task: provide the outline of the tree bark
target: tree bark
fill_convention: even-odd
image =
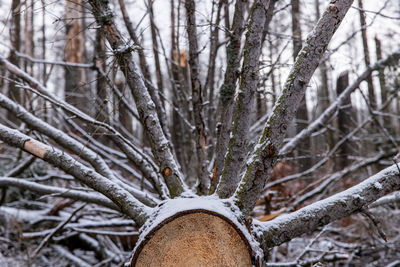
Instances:
[[[219,90],[220,112],[219,125],[219,129],[217,132],[217,139],[215,152],[216,156],[215,163],[213,169],[213,176],[211,182],[210,192],[213,193],[218,185],[224,164],[225,154],[228,148],[229,136],[232,128],[233,106],[233,100],[236,88],[236,82],[239,76],[241,39],[244,28],[244,8],[245,2],[242,0],[237,0],[235,6],[235,10],[229,42],[227,48],[227,64],[223,83]]]
[[[82,22],[80,18],[82,11],[82,4],[81,0],[72,0],[70,1],[66,1],[66,14],[65,18],[66,22],[66,34],[65,57],[65,62],[76,63],[84,63],[84,42]],[[65,101],[73,105],[87,114],[90,114],[91,111],[88,104],[89,98],[87,97],[85,72],[83,68],[65,66]]]
[[[295,115],[296,110],[297,110],[304,95],[306,88],[326,49],[330,40],[340,24],[351,5],[354,0],[338,0],[329,4],[327,9],[313,30],[312,34],[309,34],[302,49],[299,54],[293,67],[288,77],[279,99],[278,99],[268,120],[258,143],[255,147],[247,163],[246,170],[242,178],[242,181],[235,194],[236,202],[239,207],[245,214],[249,214],[253,208],[263,189],[276,162],[278,154],[289,124]]]
[[[291,0],[292,33],[293,51],[293,58],[296,62],[296,58],[302,47],[302,37],[300,17],[301,17],[300,8],[300,0]],[[310,139],[306,138],[302,144],[300,144],[296,150],[296,154],[299,158],[296,160],[299,165],[298,167],[300,171],[305,170],[309,168],[311,164],[310,153],[311,148]],[[308,124],[308,114],[307,103],[304,95],[296,114],[296,124],[295,122],[296,129],[296,133],[298,133],[305,128]]]
[[[350,129],[353,129],[355,125],[353,116],[351,99],[349,95],[341,104],[338,109],[338,140],[340,140],[347,135],[350,131]],[[351,147],[348,140],[343,143],[340,147],[338,151],[337,165],[337,169],[340,170],[344,169],[349,163],[349,156],[351,153]],[[337,80],[336,88],[337,96],[341,95],[346,88],[348,87],[349,83],[348,71],[347,71],[340,74]]]
[[[269,0],[261,0],[255,2],[253,7],[246,37],[242,70],[240,77],[240,83],[239,90],[235,105],[234,118],[231,136],[229,140],[228,149],[225,159],[221,179],[216,192],[222,198],[227,198],[233,195],[240,180],[240,172],[244,164],[245,156],[247,152],[248,140],[248,132],[251,120],[251,115],[254,109],[254,103],[255,95],[258,83],[259,59],[261,52],[262,34],[266,18],[266,14],[269,7]]]
[[[13,49],[10,52],[8,59],[13,65],[19,66],[19,59],[15,52],[20,51],[21,47],[21,15],[20,11],[21,7],[21,3],[20,0],[12,0],[11,7],[11,26],[9,31],[10,37],[10,42]],[[23,104],[23,91],[16,87],[15,83],[9,80],[8,85],[8,96],[19,104]],[[7,114],[8,119],[13,122],[18,123],[16,118],[11,114]],[[10,79],[14,80],[16,77],[11,74]]]
[[[120,33],[113,20],[113,13],[108,6],[108,2],[104,2],[96,0],[88,1],[92,7],[92,11],[98,24],[105,28],[107,39],[111,46],[130,89],[135,100],[141,121],[148,135],[152,151],[159,166],[170,193],[171,197],[176,197],[184,192],[183,176],[178,164],[174,158],[172,149],[165,135],[160,122],[155,105],[144,82],[143,77],[139,72],[132,58],[131,49],[124,41]]]
[[[193,113],[196,136],[196,151],[198,163],[198,169],[197,174],[199,182],[199,186],[198,190],[203,194],[208,193],[210,182],[210,175],[208,170],[207,149],[207,144],[205,124],[203,116],[203,91],[200,79],[199,51],[196,25],[195,6],[194,0],[186,0],[185,5],[187,16],[187,31],[189,43],[189,62],[191,86],[192,95]]]
[[[359,12],[362,37],[362,41],[364,56],[364,61],[366,66],[370,66],[370,57],[368,44],[367,31],[367,26],[365,17],[365,13],[363,7],[363,2],[362,0],[358,0]],[[376,95],[373,83],[372,76],[368,76],[366,80],[368,85],[368,93],[370,105],[373,110],[376,110],[377,106],[376,97]]]
[[[0,139],[10,145],[21,149],[48,162],[70,174],[86,185],[101,193],[114,202],[120,209],[140,226],[144,224],[151,212],[149,208],[138,201],[127,191],[89,168],[80,163],[67,154],[53,147],[51,147],[33,139],[17,131],[0,124]]]

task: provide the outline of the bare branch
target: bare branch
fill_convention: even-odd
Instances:
[[[69,223],[76,214],[77,213],[82,209],[85,207],[86,203],[85,203],[83,204],[82,204],[71,213],[66,220],[65,220],[52,230],[41,242],[38,247],[34,250],[33,255],[35,258],[40,251],[50,240],[53,236],[63,228],[64,228],[65,225]]]
[[[55,96],[35,79],[25,72],[16,66],[12,64],[0,55],[0,63],[9,71],[27,82],[30,86],[28,89],[54,104],[60,107],[69,113],[71,113],[80,119],[92,124],[100,127],[104,130],[109,132],[112,134],[107,135],[127,156],[143,173],[147,177],[152,181],[160,196],[164,196],[163,186],[156,172],[158,171],[152,162],[152,160],[131,142],[108,124],[98,121],[69,104],[64,101],[60,100]]]
[[[215,150],[216,156],[210,190],[213,194],[217,185],[218,185],[224,162],[229,140],[229,136],[232,128],[233,106],[233,102],[236,86],[236,82],[239,75],[241,39],[244,28],[244,12],[245,2],[241,0],[237,0],[235,6],[235,11],[233,19],[229,43],[226,49],[227,51],[227,65],[224,78],[224,81],[220,88],[220,101],[221,105],[219,122],[221,127],[218,132],[217,141]]]
[[[330,105],[318,118],[294,137],[281,149],[280,154],[284,155],[289,153],[303,140],[308,137],[314,132],[325,126],[328,121],[329,121],[340,106],[341,106],[354,90],[358,88],[361,82],[371,75],[371,72],[377,70],[382,69],[388,66],[392,66],[396,64],[400,59],[400,49],[385,58],[376,62],[375,64],[369,66],[364,72],[359,75],[357,79],[342,92],[338,97],[335,102]]]
[[[90,0],[89,2],[92,7],[92,12],[96,19],[97,23],[105,28],[107,39],[111,46],[122,71],[125,75],[126,81],[131,90],[134,97],[141,121],[149,137],[152,150],[169,190],[171,197],[179,196],[184,191],[183,176],[173,155],[169,142],[165,136],[163,131],[157,114],[155,105],[144,83],[143,77],[139,72],[132,58],[131,49],[123,40],[123,38],[113,20],[113,13],[110,9],[107,2],[96,0]]]
[[[234,122],[231,137],[229,141],[227,154],[225,160],[220,183],[217,189],[217,194],[222,198],[228,198],[233,194],[240,180],[239,173],[243,166],[247,150],[248,142],[248,135],[254,103],[253,102],[258,83],[259,59],[261,53],[262,35],[266,18],[266,14],[268,10],[270,1],[268,0],[261,0],[255,2],[253,6],[244,49],[244,56],[239,90],[234,113]]]
[[[352,4],[353,0],[340,0],[331,2],[319,21],[307,38],[302,49],[297,57],[280,96],[277,101],[269,118],[258,143],[255,147],[250,158],[247,163],[247,167],[241,183],[235,194],[237,204],[243,212],[248,213],[252,210],[268,179],[268,175],[271,171],[277,159],[278,152],[288,128],[289,123],[292,121],[309,82],[325,51],[331,38],[336,31],[345,15]]]
[[[148,196],[136,190],[127,184],[122,182],[116,178],[114,174],[104,160],[96,153],[78,141],[68,135],[36,117],[30,113],[21,106],[13,102],[4,95],[0,94],[0,106],[5,108],[27,124],[33,129],[38,131],[41,133],[46,135],[51,138],[64,148],[68,149],[91,164],[97,172],[127,190],[134,196],[147,205],[152,206],[156,206],[156,201],[153,200]]]
[[[42,159],[63,170],[91,188],[101,193],[113,201],[119,208],[139,225],[143,225],[151,212],[151,209],[145,206],[138,201],[127,191],[118,185],[114,183],[80,163],[66,153],[37,141],[23,134],[16,130],[12,129],[0,124],[0,139],[8,144],[22,149]]]
[[[43,195],[50,194],[54,197],[58,197],[69,198],[86,202],[96,204],[116,210],[120,210],[113,202],[106,198],[101,195],[93,193],[88,193],[81,191],[73,189],[56,187],[47,185],[42,185],[38,183],[34,182],[25,181],[22,179],[18,178],[0,177],[0,186],[13,186],[24,189],[32,191]]]

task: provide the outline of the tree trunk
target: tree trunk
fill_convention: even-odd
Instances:
[[[65,62],[76,63],[83,63],[84,43],[82,23],[80,18],[82,11],[82,4],[81,0],[72,0],[66,2],[66,34],[65,57]],[[90,105],[88,105],[88,101],[85,83],[85,72],[83,68],[80,68],[67,66],[65,69],[65,100],[76,107],[88,114],[91,114]]]
[[[386,83],[386,79],[384,69],[380,69],[379,71],[378,69],[378,75],[380,87],[381,99],[381,105],[383,105],[387,102],[388,96],[387,98],[388,90]],[[381,41],[377,38],[379,37],[375,36],[376,56],[378,61],[382,59],[382,52]],[[385,127],[385,128],[389,129],[393,128],[391,126],[391,122],[390,117],[386,116],[384,116],[382,122]],[[389,111],[389,108],[387,108],[382,110],[382,112]]]
[[[291,16],[292,16],[293,52],[293,57],[295,61],[298,54],[302,47],[302,37],[300,17],[300,0],[291,0],[292,12]],[[308,169],[310,166],[310,151],[311,147],[309,137],[298,147],[296,155],[300,157],[297,161],[299,166],[299,170],[302,171]],[[308,113],[307,106],[304,95],[296,114],[296,133],[298,133],[305,128],[308,124]]]
[[[318,97],[316,117],[320,115],[328,108],[330,104],[329,93],[329,87],[328,70],[326,60],[329,64],[329,59],[325,60],[322,60],[319,66],[319,68],[321,79],[321,86],[317,89]],[[328,145],[328,149],[331,150],[334,146],[335,141],[334,139],[334,135],[333,131],[327,128],[327,134],[322,137],[318,137],[313,141],[316,143],[314,147],[316,149],[311,153],[314,155],[326,149],[326,144]],[[319,0],[315,0],[316,20],[317,22],[320,17],[320,8]],[[326,165],[328,172],[332,166],[331,161],[330,160]]]
[[[362,37],[362,41],[364,56],[364,61],[366,66],[370,66],[370,57],[368,45],[367,30],[367,26],[365,18],[365,13],[363,9],[363,4],[362,0],[358,0],[359,11],[360,19],[360,23],[362,30],[361,29]],[[368,88],[369,104],[373,110],[376,110],[377,106],[376,100],[376,96],[373,84],[372,76],[371,75],[367,78]]]
[[[96,81],[96,119],[100,121],[109,123],[108,98],[106,77],[102,75],[107,72],[105,71],[106,63],[106,51],[105,36],[104,32],[102,28],[98,28],[96,31],[96,37],[94,46],[95,48],[95,62],[96,66],[100,69],[102,73],[98,72],[97,74]]]
[[[351,101],[350,96],[344,100],[342,104],[338,109],[338,139],[339,141],[347,135],[354,127],[354,122]],[[348,166],[349,162],[349,155],[351,154],[351,150],[350,145],[347,139],[340,147],[338,151],[337,166],[337,170],[341,170]],[[338,97],[348,86],[349,84],[349,75],[348,71],[341,73],[337,80],[336,89]]]
[[[158,92],[163,93],[165,92],[163,83],[163,79],[162,75],[161,70],[159,55],[159,51],[157,38],[157,34],[156,32],[157,30],[154,19],[153,6],[153,0],[148,0],[148,6],[149,12],[150,24],[153,47],[153,52],[155,67],[156,78],[158,90]],[[161,97],[161,101],[163,104],[163,101]]]
[[[18,52],[21,48],[21,38],[20,34],[21,29],[20,0],[12,0],[11,11],[12,17],[11,17],[10,38],[11,45],[14,50]],[[8,84],[8,96],[16,102],[22,104],[23,100],[23,94],[22,90],[16,87],[14,82],[9,81]],[[14,65],[19,66],[19,59],[15,52],[12,49],[7,59]],[[12,113],[7,113],[8,119],[13,122],[18,123],[18,121]],[[13,80],[17,77],[11,74],[9,78]]]

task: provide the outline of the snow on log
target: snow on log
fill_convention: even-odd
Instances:
[[[209,197],[198,199],[181,199],[169,200],[158,210],[153,218],[145,225],[135,249],[131,262],[131,267],[152,266],[259,266],[261,257],[259,251],[255,250],[253,240],[246,228],[239,224],[233,212],[220,201]]]

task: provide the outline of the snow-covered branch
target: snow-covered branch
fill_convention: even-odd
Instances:
[[[254,104],[253,102],[258,83],[259,59],[261,53],[262,35],[266,18],[266,14],[268,10],[270,1],[268,0],[255,1],[250,20],[244,48],[244,55],[239,91],[236,99],[232,130],[228,145],[228,150],[225,159],[224,165],[220,179],[220,183],[217,188],[217,194],[222,198],[228,198],[233,194],[240,180],[240,171],[244,164],[248,143],[248,135]]]
[[[35,192],[43,195],[50,194],[53,196],[58,197],[69,198],[86,202],[96,204],[116,210],[120,210],[112,201],[107,198],[95,193],[88,193],[81,191],[73,189],[66,188],[62,188],[53,186],[38,184],[40,183],[26,181],[20,178],[0,177],[0,186],[13,186]]]
[[[9,145],[17,147],[44,160],[61,169],[96,191],[101,193],[110,199],[127,215],[139,225],[143,225],[151,212],[151,209],[147,207],[134,198],[130,193],[115,183],[112,182],[106,178],[80,163],[67,154],[53,147],[51,147],[33,139],[32,138],[6,126],[0,124],[0,140],[1,140]]]
[[[245,1],[238,0],[235,4],[235,9],[231,29],[230,39],[227,48],[227,65],[223,83],[220,88],[220,93],[221,114],[218,122],[222,124],[218,134],[215,151],[216,155],[215,164],[215,173],[212,180],[210,190],[213,194],[218,184],[224,163],[224,162],[229,140],[229,138],[232,126],[233,108],[234,107],[233,102],[236,86],[236,82],[239,76],[240,58],[241,60],[240,53],[242,34],[244,30]]]
[[[365,208],[371,203],[383,196],[400,188],[400,174],[398,166],[394,164],[357,185],[323,200],[311,204],[295,212],[281,216],[271,221],[265,222],[254,222],[253,230],[265,252],[271,247],[279,245],[303,234],[311,232],[322,226],[341,218],[348,216]]]
[[[336,31],[351,5],[354,0],[339,0],[337,1],[331,1],[327,9],[319,20],[317,24],[307,38],[302,48],[297,57],[279,98],[276,103],[264,129],[259,141],[247,162],[247,166],[240,185],[235,194],[237,200],[237,204],[243,212],[249,213],[252,210],[264,187],[268,179],[268,175],[275,164],[279,150],[290,123],[294,117],[306,90],[307,86],[325,51],[333,35]]]
[[[164,196],[163,185],[159,178],[157,166],[155,166],[150,158],[131,142],[111,126],[109,124],[95,120],[75,107],[58,98],[39,82],[27,73],[4,58],[5,57],[0,56],[0,64],[4,66],[8,71],[17,76],[29,84],[29,90],[55,105],[61,108],[67,112],[86,122],[99,127],[105,131],[112,133],[106,136],[111,139],[127,156],[129,160],[142,171],[146,178],[149,178],[160,195]]]
[[[388,56],[384,59],[380,60],[373,64],[368,67],[364,72],[360,74],[358,78],[350,85],[338,97],[335,102],[334,102],[313,122],[299,133],[293,138],[281,149],[280,154],[287,154],[291,152],[300,142],[309,137],[312,133],[325,126],[332,117],[337,110],[350,96],[353,91],[359,87],[360,83],[366,79],[373,71],[378,70],[384,68],[388,66],[395,66],[400,59],[400,49],[394,52]]]
[[[104,28],[106,32],[106,37],[112,48],[118,63],[126,79],[127,84],[131,90],[133,96],[139,113],[140,119],[148,135],[153,154],[161,170],[163,176],[168,187],[171,197],[175,197],[184,192],[183,176],[175,159],[169,142],[165,136],[163,131],[156,111],[156,107],[146,87],[142,76],[133,60],[130,47],[125,42],[113,19],[113,12],[111,11],[107,1],[91,0],[88,2],[92,7],[92,12],[98,24]]]

